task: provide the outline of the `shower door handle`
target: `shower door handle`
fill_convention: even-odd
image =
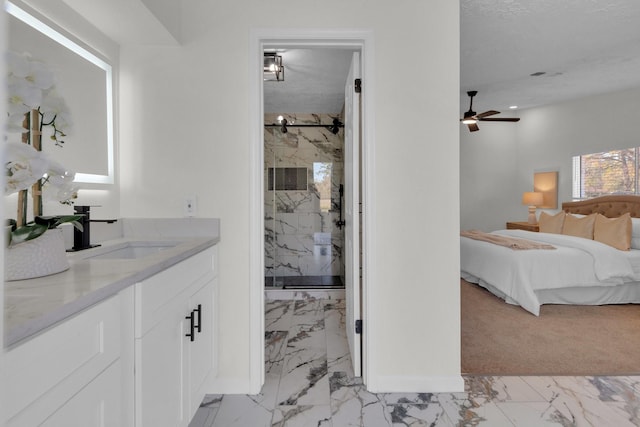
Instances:
[[[339,190],[339,195],[340,193],[339,202],[339,216],[340,214],[339,220],[336,221],[336,226],[340,229],[346,225],[346,223],[342,218],[342,211],[344,192],[344,185],[340,183]]]

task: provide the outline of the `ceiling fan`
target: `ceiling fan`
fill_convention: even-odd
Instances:
[[[480,121],[487,121],[510,122],[518,122],[521,118],[490,118],[488,117],[500,113],[499,111],[491,110],[483,112],[478,114],[472,109],[473,99],[474,96],[477,95],[477,91],[468,91],[467,93],[470,98],[470,107],[461,120],[462,123],[467,125],[467,126],[471,132],[478,131],[479,129],[477,122]]]

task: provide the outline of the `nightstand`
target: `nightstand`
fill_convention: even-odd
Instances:
[[[536,224],[531,224],[525,221],[521,222],[507,222],[506,224],[506,228],[509,229],[517,229],[535,232],[539,232],[539,226],[536,222]]]

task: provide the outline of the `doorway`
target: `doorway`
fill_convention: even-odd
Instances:
[[[349,49],[321,48],[276,48],[265,49],[263,94],[264,110],[264,156],[265,290],[329,290],[344,289],[345,277],[345,177],[344,170],[345,114],[344,91],[353,52]]]
[[[254,30],[251,36],[250,50],[252,58],[250,63],[255,71],[250,80],[250,92],[259,102],[251,104],[252,127],[251,132],[251,157],[255,169],[251,171],[250,233],[251,237],[251,305],[252,309],[251,346],[252,388],[258,392],[264,380],[264,341],[265,259],[265,222],[264,195],[267,190],[269,173],[265,167],[264,137],[266,124],[275,124],[265,121],[264,84],[261,67],[264,51],[268,49],[321,48],[348,49],[361,52],[362,75],[373,80],[373,57],[369,52],[373,51],[372,33],[367,31],[316,30]],[[360,125],[363,144],[361,154],[354,163],[362,173],[356,181],[356,191],[361,190],[362,211],[359,206],[350,211],[357,219],[362,212],[362,227],[357,227],[358,241],[354,246],[351,259],[361,262],[362,268],[356,271],[357,279],[353,285],[345,278],[347,290],[345,303],[351,310],[352,318],[346,322],[346,333],[354,338],[349,342],[361,349],[362,358],[354,357],[354,362],[366,383],[369,360],[367,329],[360,336],[355,333],[355,322],[366,317],[368,303],[366,291],[374,276],[371,272],[374,268],[368,260],[372,257],[374,238],[369,231],[368,215],[373,214],[369,209],[368,202],[373,194],[374,178],[368,165],[373,164],[373,120],[367,117],[373,110],[373,83],[366,95],[362,97],[362,117]],[[360,254],[360,229],[363,243]],[[285,80],[288,71],[284,62]],[[345,195],[349,190],[345,182]],[[294,172],[272,172],[277,173],[294,173]]]

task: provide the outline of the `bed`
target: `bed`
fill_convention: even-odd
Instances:
[[[509,303],[519,305],[536,316],[540,314],[540,305],[547,304],[598,305],[607,304],[640,303],[640,196],[604,196],[588,200],[563,203],[561,210],[578,218],[595,213],[601,214],[608,218],[617,218],[628,212],[632,218],[631,250],[624,251],[594,240],[562,234],[516,230],[498,230],[490,234],[526,240],[553,246],[553,250],[516,250],[484,241],[461,236],[461,277],[468,282],[480,285]]]

